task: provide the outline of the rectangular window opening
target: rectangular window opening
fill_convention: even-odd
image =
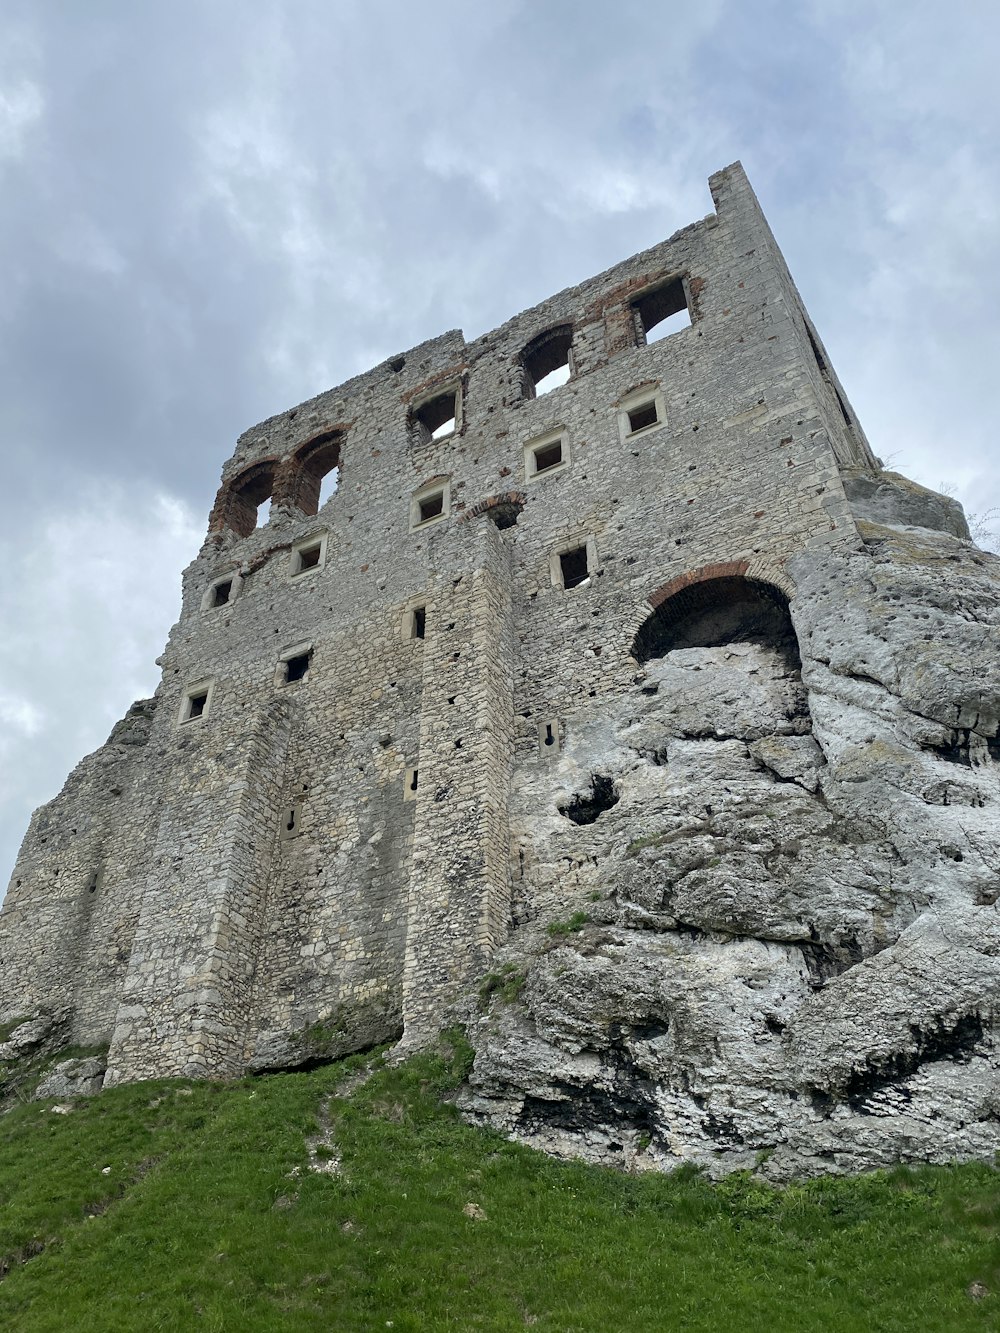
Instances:
[[[657,423],[658,419],[657,405],[654,399],[628,411],[629,433],[635,433],[647,427]]]
[[[691,320],[685,289],[682,279],[678,277],[640,296],[632,305],[637,318],[637,341],[649,344],[690,326]]]
[[[312,654],[311,650],[287,659],[285,663],[285,680],[287,684],[302,680],[307,676]]]
[[[411,638],[423,640],[425,638],[426,610],[424,607],[413,608],[411,623]]]
[[[559,558],[563,587],[568,590],[585,583],[589,576],[587,550],[586,545],[561,554]]]
[[[573,366],[571,354],[573,339],[573,327],[567,325],[548,330],[533,341],[522,354],[522,362],[524,369],[524,390],[527,397],[540,397],[567,383],[572,376]]]
[[[207,705],[209,692],[207,688],[188,695],[185,711],[185,720],[187,721],[202,717],[205,713]]]
[[[322,544],[318,542],[311,546],[297,550],[297,561],[298,567],[297,572],[302,572],[319,567],[322,550]]]
[[[418,502],[419,522],[424,523],[442,515],[444,504],[444,494],[442,490],[421,498]]]
[[[216,584],[213,589],[211,604],[212,608],[219,607],[230,603],[233,585],[233,580],[230,579]]]
[[[550,444],[537,449],[533,451],[534,471],[536,475],[561,465],[563,461],[563,450],[561,441],[556,441]]]
[[[453,433],[457,427],[458,401],[458,390],[451,390],[424,403],[415,410],[414,417],[420,434],[424,440],[439,440]]]

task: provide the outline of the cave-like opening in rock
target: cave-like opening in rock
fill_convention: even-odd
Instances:
[[[791,669],[800,669],[798,644],[789,613],[787,596],[776,586],[734,575],[693,582],[675,592],[656,607],[639,628],[632,646],[632,655],[640,663],[659,658],[676,649],[720,646],[735,642],[757,643],[779,650]]]
[[[606,775],[595,774],[592,778],[591,789],[587,792],[574,795],[571,801],[558,807],[560,813],[575,823],[581,825],[594,823],[605,811],[613,807],[620,799],[618,791],[612,779]]]

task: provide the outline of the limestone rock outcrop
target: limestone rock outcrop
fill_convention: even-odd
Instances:
[[[524,773],[516,784],[512,824],[522,831],[518,924],[468,1017],[476,1056],[465,1113],[547,1151],[639,1168],[664,1169],[689,1161],[716,1173],[755,1167],[773,1179],[915,1161],[985,1158],[1000,1150],[1000,1065],[996,1045],[1000,965],[1000,560],[947,530],[860,522],[860,550],[801,554],[789,563],[795,589],[785,630],[761,617],[727,625],[708,604],[646,637],[649,656],[628,695],[601,702],[586,725],[579,719],[552,769]]]

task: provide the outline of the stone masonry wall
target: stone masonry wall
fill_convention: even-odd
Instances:
[[[544,773],[581,718],[633,686],[632,640],[659,589],[696,569],[734,564],[787,590],[786,560],[800,551],[853,551],[860,543],[840,475],[874,475],[878,468],[807,318],[741,167],[734,165],[710,180],[716,211],[663,242],[469,342],[452,330],[245,432],[226,465],[204,547],[184,575],[182,612],[165,649],[155,704],[121,725],[143,731],[140,745],[118,730],[33,820],[0,921],[0,1019],[43,1010],[69,1010],[77,1040],[111,1041],[109,1079],[282,1067],[399,1037],[415,1045],[437,1029],[507,935],[533,844],[511,790]],[[522,354],[541,334],[572,328],[572,377],[539,397],[527,392]],[[674,277],[682,281],[691,326],[647,345],[637,328],[634,301]],[[445,389],[460,394],[456,430],[438,439],[419,424],[424,404]],[[525,448],[559,434],[563,462],[534,476]],[[559,556],[586,550],[586,578],[566,588]],[[321,472],[339,465],[337,490],[311,515]],[[417,498],[442,490],[441,514],[415,524]],[[210,691],[203,716],[184,720],[185,698],[200,687]],[[627,410],[655,402],[656,420],[632,430]],[[318,562],[302,570],[296,552],[321,540]],[[285,661],[309,659],[301,679],[285,680]],[[254,507],[271,495],[270,513],[251,531]],[[231,580],[231,597],[214,606],[211,589]],[[424,610],[424,637],[413,635],[413,609]]]

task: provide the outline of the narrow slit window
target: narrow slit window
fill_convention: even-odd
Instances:
[[[633,434],[657,423],[659,419],[656,401],[653,399],[628,410],[629,432]]]
[[[405,771],[404,781],[403,796],[404,801],[412,801],[416,799],[418,788],[419,771],[415,766]]]
[[[640,345],[654,342],[690,326],[691,320],[684,284],[682,278],[678,277],[645,293],[633,303],[637,341]]]
[[[458,389],[452,389],[425,402],[416,409],[413,415],[415,430],[418,440],[425,442],[444,439],[455,432],[458,422]]]
[[[227,604],[231,601],[233,586],[233,579],[228,579],[215,584],[212,590],[210,606],[213,608],[221,607]]]
[[[426,618],[426,611],[425,607],[418,607],[413,609],[411,619],[411,638],[423,640],[425,638]]]
[[[308,673],[312,653],[311,650],[288,658],[285,662],[285,683],[293,683],[305,679]]]
[[[540,756],[544,758],[558,754],[560,750],[559,723],[558,718],[538,723],[538,743]]]
[[[559,558],[563,587],[568,590],[579,586],[587,581],[589,575],[587,547],[584,545],[561,554]]]

